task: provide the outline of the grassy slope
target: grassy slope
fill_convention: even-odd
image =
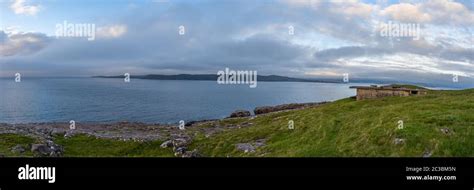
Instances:
[[[175,155],[170,149],[166,149],[160,148],[162,142],[158,141],[148,142],[123,141],[107,139],[101,139],[85,135],[77,135],[71,138],[67,139],[60,136],[56,137],[55,142],[65,147],[64,155],[69,157],[73,156],[90,157],[139,157],[162,156],[170,157]]]
[[[6,156],[14,157],[21,156],[33,156],[32,152],[28,151],[27,150],[24,154],[16,153],[12,152],[11,150],[14,146],[19,145],[24,146],[25,150],[29,149],[31,144],[36,143],[35,139],[30,137],[17,135],[15,134],[0,134],[0,154]]]
[[[195,143],[195,147],[205,154],[211,156],[343,156],[422,156],[424,152],[432,152],[434,156],[474,156],[474,89],[459,91],[431,91],[428,96],[408,97],[391,97],[382,99],[358,101],[351,99],[344,99],[315,108],[272,114],[252,120],[257,126],[220,134],[213,138],[201,138]],[[235,150],[235,143],[250,142],[263,138],[267,138],[267,145],[250,154]],[[407,140],[404,144],[394,145],[395,138],[402,138]],[[293,120],[295,124],[295,130],[288,130],[288,120]],[[442,133],[440,128],[448,128],[454,132],[449,135]],[[399,119],[404,121],[404,130],[397,129]]]
[[[198,134],[190,148],[197,148],[204,156],[358,156],[413,156],[418,157],[427,152],[432,152],[433,156],[474,156],[474,89],[459,91],[431,91],[428,96],[408,97],[391,97],[382,99],[358,101],[348,98],[314,108],[268,114],[254,119],[245,118],[221,120],[220,125],[241,123],[245,122],[253,123],[253,126],[239,129],[227,129],[208,138],[202,134]],[[159,148],[160,142],[144,142],[122,141],[102,139],[81,135],[66,139],[59,137],[54,141],[66,147],[65,156],[172,156],[171,150]],[[13,157],[9,149],[17,144],[31,144],[34,139],[12,135],[0,135],[0,154]],[[266,139],[266,145],[259,148],[254,153],[246,153],[236,150],[235,144],[253,142],[259,139]],[[402,138],[406,140],[404,144],[394,145],[395,138]],[[288,130],[288,120],[294,120],[295,130]],[[399,119],[404,121],[404,130],[397,129]],[[453,132],[448,135],[441,132],[441,128],[448,128]],[[195,128],[187,128],[190,133],[200,131]],[[29,152],[24,154],[29,157]]]

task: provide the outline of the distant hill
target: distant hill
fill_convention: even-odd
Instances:
[[[187,74],[167,75],[163,75],[152,74],[148,75],[133,75],[129,78],[139,79],[162,80],[192,80],[211,81],[215,81],[218,79],[218,75],[214,74]],[[287,77],[286,76],[270,75],[266,76],[262,75],[257,75],[258,81],[277,82],[312,82],[335,83],[341,83],[339,81],[328,79],[327,80],[321,79],[307,79]],[[124,78],[123,74],[118,76],[92,76],[95,78]]]
[[[412,89],[428,89],[420,86],[415,85],[403,84],[392,84],[388,86],[403,88]]]

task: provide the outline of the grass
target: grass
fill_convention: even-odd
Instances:
[[[33,156],[32,152],[30,151],[31,145],[32,144],[36,142],[36,139],[35,139],[31,137],[14,134],[0,134],[0,155],[12,157],[27,156]],[[24,153],[12,152],[11,150],[15,145],[19,145],[23,146],[26,151]]]
[[[419,157],[427,153],[437,157],[474,157],[474,89],[455,91],[429,91],[427,96],[395,97],[389,97],[380,99],[356,101],[350,98],[343,99],[317,107],[262,115],[252,119],[248,118],[228,119],[219,121],[218,126],[239,125],[251,122],[253,126],[223,130],[208,137],[199,130],[189,128],[189,133],[197,133],[189,149],[197,149],[203,156],[218,157],[234,156],[271,157],[403,157]],[[56,137],[55,142],[65,147],[65,156],[80,156],[105,157],[122,156],[139,157],[173,156],[172,150],[160,148],[161,141],[145,142],[123,141],[107,139],[98,139],[83,134],[66,139],[60,136]],[[17,144],[27,145],[33,143],[34,139],[15,135],[0,135],[0,154],[17,157],[8,150]],[[261,139],[265,139],[265,146],[258,147],[255,152],[247,153],[236,149],[236,143],[252,143]],[[288,126],[290,120],[294,121],[294,129],[290,130]],[[401,144],[394,144],[396,138],[406,140]],[[399,120],[403,121],[404,129],[398,129]],[[447,135],[441,131],[446,129],[450,131]],[[212,127],[209,125],[204,125],[200,127]]]
[[[160,147],[161,141],[140,142],[132,141],[124,141],[109,139],[102,139],[91,136],[85,135],[76,135],[67,139],[61,136],[57,136],[54,141],[65,148],[64,156],[69,157],[150,157],[165,156],[170,157],[174,155],[170,149],[164,149]]]
[[[384,157],[388,156],[397,157],[419,157],[426,153],[430,153],[434,156],[474,156],[474,89],[458,91],[431,91],[425,96],[399,97],[389,97],[381,99],[357,101],[348,98],[314,108],[277,113],[255,118],[252,122],[255,126],[234,131],[228,131],[218,134],[212,138],[199,137],[195,140],[193,146],[205,155],[212,156],[253,156],[292,157],[327,156]],[[267,139],[266,145],[252,153],[246,153],[235,150],[235,144],[253,142],[259,139]],[[395,145],[395,138],[404,138],[406,143]],[[294,120],[295,130],[288,130],[289,120]],[[404,126],[402,130],[397,129],[399,120],[403,121]],[[452,132],[448,134],[443,133],[440,129],[448,129]]]

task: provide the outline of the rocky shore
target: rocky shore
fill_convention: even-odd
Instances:
[[[197,150],[190,150],[189,146],[197,134],[204,134],[207,138],[220,131],[236,129],[244,127],[251,127],[253,124],[249,122],[238,124],[221,124],[219,120],[205,120],[201,121],[192,121],[185,124],[185,129],[181,128],[176,125],[152,124],[125,121],[114,123],[76,123],[75,129],[70,129],[69,123],[39,123],[17,124],[8,124],[0,123],[0,134],[15,134],[27,136],[37,139],[37,143],[30,144],[27,148],[19,145],[12,148],[11,151],[20,152],[31,151],[36,156],[44,156],[57,157],[63,155],[64,148],[54,142],[55,137],[60,137],[69,138],[75,135],[81,134],[91,136],[98,138],[111,139],[125,141],[137,141],[141,142],[152,141],[159,141],[163,142],[160,147],[165,149],[168,148],[173,150],[175,156],[180,157],[197,157],[201,156]],[[289,104],[274,106],[257,107],[254,111],[255,115],[245,110],[238,110],[232,113],[229,117],[222,120],[231,120],[236,118],[247,117],[253,118],[263,114],[288,110],[305,108],[318,106],[327,102],[320,103]],[[257,147],[265,145],[265,139],[262,139],[257,142],[251,143],[242,143],[236,144],[236,149],[246,152],[252,152]]]

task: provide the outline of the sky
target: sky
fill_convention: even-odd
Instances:
[[[133,75],[152,74],[211,74],[227,68],[235,70],[255,70],[260,75],[278,75],[307,78],[342,78],[346,72],[353,79],[367,79],[450,85],[462,85],[474,86],[474,0],[270,0],[222,0],[218,1],[150,0],[69,1],[51,0],[0,0],[0,77],[13,77],[16,72],[24,76],[45,77],[119,75],[126,73]],[[95,39],[89,40],[82,36],[57,36],[57,27],[65,22],[72,24],[94,24]],[[413,36],[398,36],[394,33],[387,35],[382,32],[391,23],[419,26],[418,40]],[[180,36],[180,26],[184,26],[184,34]],[[452,82],[454,75],[458,77],[457,83]]]

